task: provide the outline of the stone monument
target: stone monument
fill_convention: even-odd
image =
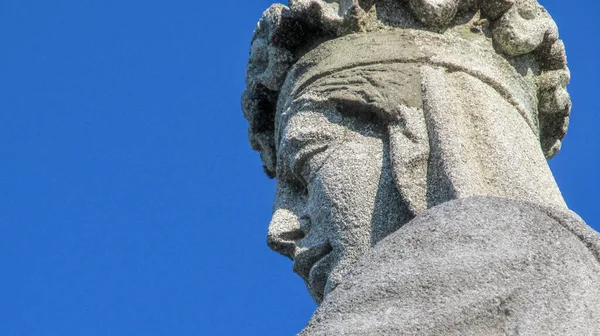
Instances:
[[[259,151],[266,174],[277,179],[274,211],[266,239],[271,248],[293,260],[293,270],[303,278],[310,293],[320,307],[300,335],[600,335],[600,236],[567,208],[546,161],[557,153],[568,126],[571,103],[566,88],[570,77],[563,44],[555,24],[545,9],[533,0],[290,0],[288,6],[274,4],[264,13],[253,35],[247,73],[247,87],[242,100],[252,148]]]

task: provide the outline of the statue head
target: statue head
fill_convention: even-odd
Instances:
[[[266,240],[272,249],[292,259],[294,271],[304,279],[317,304],[340,283],[358,259],[379,241],[431,207],[452,199],[477,195],[496,196],[565,205],[545,161],[556,154],[566,131],[571,104],[565,88],[569,80],[563,44],[549,15],[535,0],[354,0],[342,1],[296,0],[286,6],[274,5],[264,13],[253,38],[243,101],[244,113],[250,124],[249,136],[252,147],[260,152],[265,172],[278,180],[273,215]]]

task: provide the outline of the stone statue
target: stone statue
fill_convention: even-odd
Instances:
[[[272,249],[292,259],[294,271],[302,277],[319,308],[301,335],[600,335],[600,236],[567,208],[545,160],[557,154],[568,125],[571,103],[566,88],[569,78],[564,47],[551,16],[534,0],[290,0],[288,6],[274,5],[265,12],[254,33],[247,73],[247,88],[243,96],[243,112],[250,124],[249,136],[252,147],[260,152],[266,174],[277,179],[274,212],[266,240]]]

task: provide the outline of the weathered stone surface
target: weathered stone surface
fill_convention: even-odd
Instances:
[[[566,87],[570,79],[563,43],[558,38],[558,29],[544,8],[534,0],[291,0],[288,6],[275,5],[265,12],[254,34],[243,99],[244,114],[250,125],[249,135],[252,148],[260,152],[266,174],[277,179],[274,211],[266,239],[271,248],[293,260],[293,270],[303,278],[315,302],[326,301],[305,331],[305,335],[456,334],[582,334],[596,329],[590,317],[598,313],[599,287],[588,283],[600,283],[597,254],[598,237],[568,210],[545,160],[557,154],[568,126],[571,103]]]
[[[275,117],[278,189],[268,240],[270,247],[294,260],[294,270],[303,277],[310,292],[317,302],[342,282],[345,275],[370,247],[417,215],[436,205],[455,199],[479,195],[512,198],[566,207],[545,160],[537,135],[535,80],[521,75],[489,45],[473,44],[461,38],[414,30],[400,31],[393,30],[351,35],[322,43],[299,60],[290,71],[282,88]]]
[[[368,32],[384,29],[408,29],[433,30],[444,36],[458,36],[476,43],[489,43],[487,36],[492,36],[494,44],[502,56],[512,63],[521,71],[531,71],[531,76],[540,77],[549,71],[568,72],[563,44],[558,39],[558,30],[546,11],[534,0],[487,0],[483,1],[463,0],[366,0],[362,1],[344,0],[294,0],[287,6],[275,4],[265,12],[256,29],[253,39],[247,75],[247,89],[243,97],[243,113],[250,123],[249,136],[252,148],[260,152],[265,170],[269,176],[275,176],[276,156],[272,129],[268,127],[272,122],[278,96],[287,72],[304,53],[320,42],[353,33]],[[540,140],[547,159],[555,155],[565,134],[562,129],[569,114],[562,113],[539,114],[540,124],[557,125],[554,130],[547,126]],[[457,2],[461,16],[454,20],[454,6]],[[555,82],[552,86],[565,88],[567,83]],[[536,59],[535,65],[528,61],[533,54]],[[491,22],[479,25],[482,18]]]
[[[340,286],[327,297],[300,336],[323,335],[574,335],[600,335],[600,235],[587,226],[577,215],[560,207],[548,207],[526,202],[486,197],[475,197],[448,202],[429,210],[383,240],[362,258]]]
[[[409,0],[410,6],[413,12],[418,19],[425,24],[436,26],[443,26],[448,24],[454,17],[458,9],[459,0]]]
[[[530,53],[541,45],[548,31],[551,27],[551,20],[543,8],[539,7],[529,8],[532,6],[531,1],[526,2],[520,1],[516,5],[512,7],[496,21],[493,31],[494,40],[501,51],[511,56],[516,56]],[[535,0],[532,1],[537,5]]]
[[[481,3],[481,9],[485,14],[489,18],[494,20],[498,18],[503,14],[509,10],[515,4],[515,0],[482,0]]]

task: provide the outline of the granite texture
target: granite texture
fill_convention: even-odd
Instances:
[[[456,36],[476,44],[493,45],[494,49],[521,74],[531,77],[535,82],[534,95],[539,97],[540,113],[535,115],[539,122],[540,143],[547,158],[553,157],[559,150],[568,126],[571,103],[565,88],[570,79],[564,45],[559,39],[557,27],[545,9],[533,0],[328,0],[290,0],[288,6],[276,4],[266,10],[256,28],[252,42],[246,77],[247,88],[243,95],[243,112],[250,124],[249,137],[252,148],[260,152],[265,172],[273,178],[276,174],[276,153],[273,132],[274,117],[281,88],[291,67],[308,51],[324,41],[334,39],[351,34],[366,34],[382,30],[411,30],[430,31],[442,36]]]
[[[568,210],[546,161],[558,152],[568,126],[571,103],[566,87],[570,79],[564,48],[556,26],[545,9],[533,0],[290,0],[288,6],[277,4],[270,7],[259,22],[252,40],[242,104],[252,149],[259,150],[266,175],[277,178],[273,215],[266,238],[269,247],[293,260],[293,271],[301,276],[315,301],[323,304],[303,334],[307,335],[462,334],[517,335],[550,334],[590,335],[598,328],[593,319],[599,312],[597,235]]]
[[[520,74],[489,45],[472,43],[461,38],[416,30],[385,30],[366,34],[354,34],[324,42],[303,56],[290,70],[282,87],[274,120],[277,186],[273,216],[268,235],[268,246],[294,260],[294,269],[306,282],[310,293],[317,302],[341,283],[345,275],[370,247],[417,215],[436,205],[455,199],[479,195],[512,198],[566,207],[540,147],[536,111],[535,79]]]
[[[587,226],[577,215],[560,207],[548,207],[526,202],[488,197],[474,197],[451,201],[430,209],[384,239],[361,259],[339,287],[328,296],[300,335],[305,336],[329,335],[600,335],[600,235]]]

